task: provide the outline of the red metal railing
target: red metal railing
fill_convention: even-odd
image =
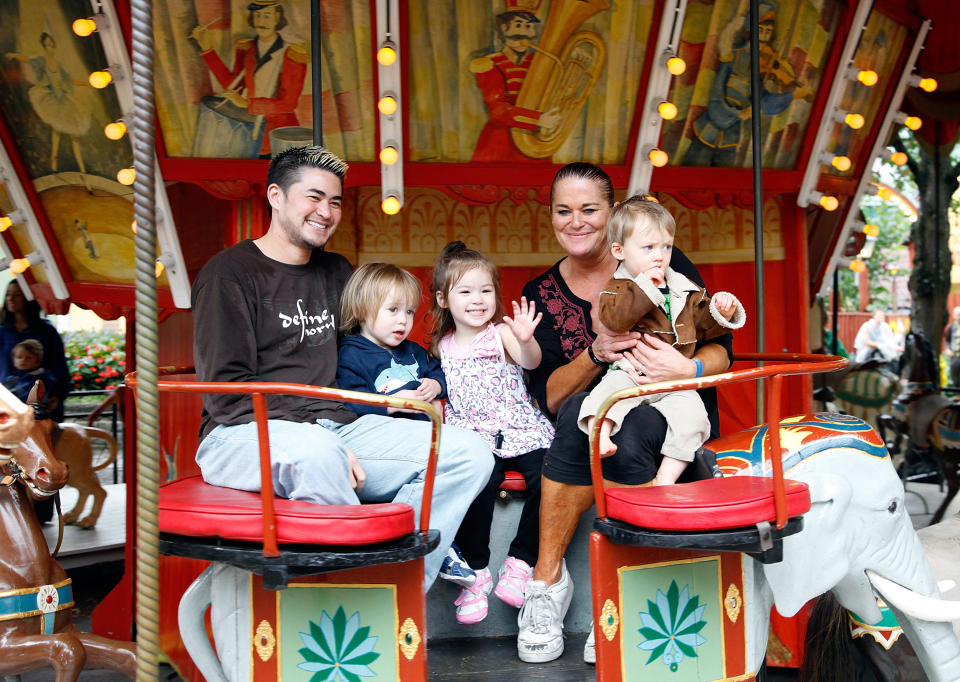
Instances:
[[[598,516],[603,519],[607,518],[601,461],[599,453],[599,427],[602,420],[614,403],[625,399],[659,393],[683,390],[694,390],[724,384],[770,379],[766,403],[766,421],[767,427],[766,458],[771,462],[774,486],[774,496],[777,528],[783,528],[787,523],[785,494],[779,432],[781,394],[783,377],[787,376],[836,371],[847,366],[848,360],[839,356],[811,354],[757,353],[741,353],[736,356],[735,361],[778,363],[691,379],[662,382],[622,389],[609,396],[600,406],[589,438],[591,473]]]
[[[279,556],[274,508],[274,500],[268,431],[267,395],[294,395],[367,405],[417,410],[424,413],[430,418],[432,426],[427,467],[420,516],[420,531],[426,533],[429,529],[429,525],[434,479],[440,440],[441,417],[431,405],[423,401],[345,390],[290,383],[270,382],[212,382],[160,380],[157,387],[161,392],[225,394],[249,394],[252,398],[258,433],[264,549],[264,556]],[[191,374],[195,371],[192,367],[162,367],[157,370],[160,376]],[[126,375],[125,385],[136,390],[137,382],[136,371]]]

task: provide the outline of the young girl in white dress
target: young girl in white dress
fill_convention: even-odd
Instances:
[[[441,576],[465,585],[464,576],[475,575],[475,581],[462,588],[456,603],[458,623],[473,624],[482,621],[488,613],[488,595],[492,588],[489,540],[495,500],[506,471],[517,471],[524,476],[527,494],[517,532],[509,548],[509,554],[499,570],[495,594],[504,602],[519,609],[523,602],[526,582],[530,579],[538,551],[541,462],[554,434],[553,426],[534,404],[524,384],[523,370],[537,368],[542,354],[533,333],[542,316],[523,298],[513,302],[513,317],[503,316],[500,285],[496,267],[487,257],[457,241],[445,247],[434,268],[431,292],[434,301],[431,352],[440,358],[447,383],[446,423],[472,429],[485,438],[496,456],[492,476],[466,514]]]

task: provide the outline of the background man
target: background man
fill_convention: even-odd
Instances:
[[[944,353],[950,360],[949,364],[950,384],[955,387],[960,387],[960,306],[953,308],[952,315],[952,321],[947,327],[945,335],[944,349]]]

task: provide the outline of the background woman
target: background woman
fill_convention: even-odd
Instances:
[[[597,318],[598,294],[619,265],[607,243],[606,222],[614,205],[612,180],[601,168],[587,163],[572,163],[559,170],[551,187],[551,219],[557,240],[567,256],[524,287],[523,295],[545,315],[535,333],[544,357],[530,378],[530,392],[544,410],[557,418],[557,432],[543,465],[539,555],[520,616],[518,655],[526,662],[547,662],[563,653],[562,623],[572,596],[572,583],[562,560],[581,516],[593,504],[587,436],[576,425],[582,399],[609,364],[624,356],[640,374],[634,379],[641,384],[713,374],[727,370],[732,359],[730,334],[699,346],[693,358],[686,358],[665,342],[649,337],[641,344],[636,332],[613,333],[602,327]],[[603,460],[603,474],[608,486],[645,485],[655,477],[667,422],[652,406],[644,405],[630,412],[614,441],[618,446],[617,453]],[[695,267],[679,249],[674,249],[671,267],[703,287],[703,281]],[[711,421],[712,438],[718,435],[717,393],[711,389],[700,392]],[[585,660],[595,661],[592,634],[585,650]]]
[[[57,398],[56,405],[51,411],[55,421],[63,421],[64,401],[72,384],[66,360],[63,342],[56,328],[40,316],[40,305],[35,301],[26,299],[17,281],[12,280],[6,290],[3,310],[0,314],[0,377],[7,377],[12,371],[11,352],[14,346],[27,339],[36,339],[43,347],[44,368],[56,379],[56,389],[51,397]]]

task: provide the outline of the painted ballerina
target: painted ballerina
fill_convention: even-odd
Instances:
[[[86,170],[78,139],[88,131],[91,121],[91,115],[89,109],[78,96],[74,86],[88,86],[86,82],[73,79],[56,57],[57,44],[52,35],[42,31],[40,38],[43,54],[29,57],[16,53],[7,53],[6,57],[30,66],[33,72],[33,85],[28,94],[30,102],[40,119],[51,127],[51,170],[56,173],[58,166],[58,152],[61,135],[70,136],[73,153],[81,173],[86,177]]]

